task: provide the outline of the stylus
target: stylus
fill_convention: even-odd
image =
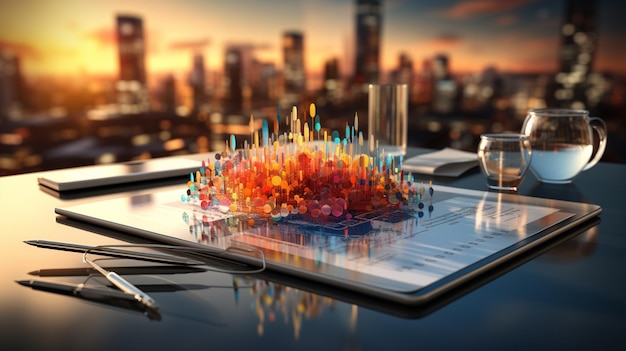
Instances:
[[[52,241],[42,240],[28,240],[24,242],[37,247],[84,253],[88,251],[90,253],[105,256],[121,258],[126,258],[171,264],[190,265],[202,265],[205,263],[200,261],[171,255],[166,255],[136,251],[125,250],[109,247],[88,246],[78,244]]]
[[[123,275],[164,275],[177,274],[198,273],[205,272],[207,269],[188,265],[156,265],[154,266],[136,266],[126,267],[120,266],[115,268],[116,273]],[[98,272],[92,268],[86,267],[78,267],[76,268],[54,268],[34,270],[28,273],[30,275],[44,277],[82,276],[88,276]]]
[[[87,258],[87,252],[83,256],[84,261],[91,265],[94,269],[101,273],[110,282],[122,291],[131,295],[134,296],[135,300],[149,308],[154,310],[158,310],[158,306],[155,300],[143,291],[139,289],[116,273],[112,271],[108,271],[97,264],[93,261]]]

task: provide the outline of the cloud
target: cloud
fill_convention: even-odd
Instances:
[[[247,42],[236,42],[232,41],[234,42],[226,42],[225,45],[227,47],[238,48],[244,50],[258,51],[271,50],[275,47],[271,44],[267,42],[258,42],[253,43]]]
[[[438,12],[439,16],[450,19],[463,19],[488,14],[495,14],[518,8],[526,4],[535,1],[533,0],[510,0],[506,1],[496,0],[465,0],[467,1],[462,1],[447,9]]]
[[[503,27],[511,25],[516,23],[520,20],[519,19],[516,15],[504,15],[495,19],[495,24]]]
[[[445,32],[433,37],[428,40],[416,42],[411,46],[409,51],[412,52],[413,60],[426,59],[438,53],[448,53],[459,50],[466,42],[462,37],[455,33],[449,32]]]
[[[515,71],[539,71],[552,72],[556,70],[558,61],[558,52],[559,36],[534,38],[526,37],[519,34],[510,34],[499,37],[493,44],[494,51],[490,52],[491,57],[501,57],[501,61],[507,63],[504,65],[507,69]]]
[[[102,27],[104,28],[99,28],[89,32],[85,35],[87,39],[93,40],[100,45],[105,46],[103,47],[113,46],[117,45],[117,40],[115,30],[111,28],[107,27]]]
[[[169,48],[172,50],[201,50],[209,46],[211,42],[208,38],[202,38],[204,39],[195,40],[179,41],[170,43]]]
[[[459,45],[462,41],[462,37],[454,33],[441,33],[429,41],[428,41],[427,45],[439,48],[445,48],[454,46]]]
[[[85,33],[84,38],[97,44],[105,48],[117,48],[117,35],[115,27],[100,27]],[[161,42],[160,35],[157,31],[153,31],[145,28],[144,33],[144,37],[146,44],[146,52],[158,52],[158,46],[155,44]]]
[[[38,59],[42,58],[43,56],[40,51],[31,45],[22,43],[5,41],[0,40],[0,52],[6,51],[11,53],[21,58],[25,58]]]

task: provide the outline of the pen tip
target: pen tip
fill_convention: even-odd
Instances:
[[[24,286],[29,286],[30,282],[29,280],[16,280],[17,283]]]
[[[40,275],[40,270],[34,270],[36,271],[32,271],[28,273],[29,275],[38,276]]]

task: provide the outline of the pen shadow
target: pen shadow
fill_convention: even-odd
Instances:
[[[204,273],[210,270],[201,267],[189,265],[166,264],[126,266],[118,264],[101,265],[122,276],[135,276],[131,283],[138,289],[146,293],[165,293],[158,297],[160,309],[152,309],[137,301],[134,295],[120,291],[106,280],[98,271],[89,267],[46,268],[28,272],[30,276],[43,277],[47,280],[37,281],[47,285],[43,288],[31,284],[34,280],[16,281],[21,285],[41,291],[72,297],[102,306],[133,312],[141,313],[153,321],[161,321],[163,313],[170,317],[180,318],[214,326],[225,326],[219,317],[219,311],[211,304],[192,293],[184,294],[186,292],[223,288],[234,289],[233,285],[227,285],[178,283],[164,276],[171,275]],[[60,216],[56,218],[58,223],[71,226],[122,241],[126,244],[146,245],[159,243],[112,230],[69,219]],[[67,277],[69,281],[77,282],[77,278],[84,277],[80,284],[55,283],[58,278]],[[106,262],[122,262],[135,260],[124,258],[106,258]],[[199,317],[195,313],[199,309],[211,311]],[[247,288],[239,285],[236,289]],[[176,251],[177,255],[182,256],[180,252]],[[96,283],[85,284],[89,281]],[[186,315],[185,310],[190,311]]]
[[[160,321],[162,318],[161,313],[156,309],[146,306],[135,299],[134,295],[111,289],[104,287],[94,287],[90,285],[57,283],[52,282],[17,281],[18,284],[43,292],[66,296],[96,304],[102,306],[140,313],[152,320]]]
[[[598,225],[601,221],[599,217],[595,217],[547,240],[540,244],[508,260],[505,264],[497,265],[461,284],[424,303],[409,305],[359,293],[355,291],[325,284],[272,270],[268,270],[250,275],[240,274],[248,279],[264,280],[296,289],[324,296],[336,300],[407,319],[417,319],[422,318],[430,314],[497,278],[533,259],[576,237]],[[70,219],[62,216],[57,216],[58,222],[119,240],[134,243],[152,243],[152,241],[125,233]]]
[[[50,279],[38,281],[30,280],[16,281],[21,285],[40,291],[71,297],[106,307],[142,314],[152,321],[161,321],[164,315],[200,322],[204,324],[216,326],[225,326],[220,320],[218,310],[205,300],[194,298],[194,294],[182,295],[182,306],[181,300],[176,298],[177,294],[165,294],[159,297],[161,308],[152,308],[136,300],[135,295],[117,290],[115,286],[111,284],[94,270],[95,274],[88,269],[82,268],[53,268],[30,272],[31,275],[50,277],[86,277],[79,284],[71,283],[58,283],[57,280]],[[146,293],[173,293],[188,292],[196,290],[206,290],[214,288],[224,288],[233,289],[233,286],[179,283],[159,277],[163,274],[184,274],[202,272],[206,270],[189,267],[175,267],[175,271],[165,266],[161,267],[150,266],[152,267],[115,267],[116,273],[126,275],[143,275],[133,281],[133,286]],[[183,314],[183,310],[196,311],[200,308],[212,311],[203,315],[214,316],[215,320],[197,316],[193,313]],[[145,282],[150,279],[154,282]]]

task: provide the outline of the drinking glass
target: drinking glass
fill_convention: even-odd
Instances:
[[[540,181],[548,183],[569,183],[580,172],[591,168],[600,160],[605,151],[607,139],[606,125],[602,119],[595,117],[589,117],[588,111],[573,109],[549,109],[531,109],[526,116],[522,129],[522,133],[529,136],[533,152],[532,162],[530,166],[531,170]],[[594,130],[597,134],[597,139],[594,143]]]
[[[516,133],[509,133],[497,134],[482,134],[478,149],[478,160],[482,173],[485,175],[487,184],[490,189],[502,191],[517,191],[530,164],[532,154],[530,141],[527,135]]]
[[[408,88],[407,84],[369,84],[368,109],[368,129],[369,143],[377,143],[380,148],[384,150],[386,155],[398,156],[406,154],[408,126]]]

